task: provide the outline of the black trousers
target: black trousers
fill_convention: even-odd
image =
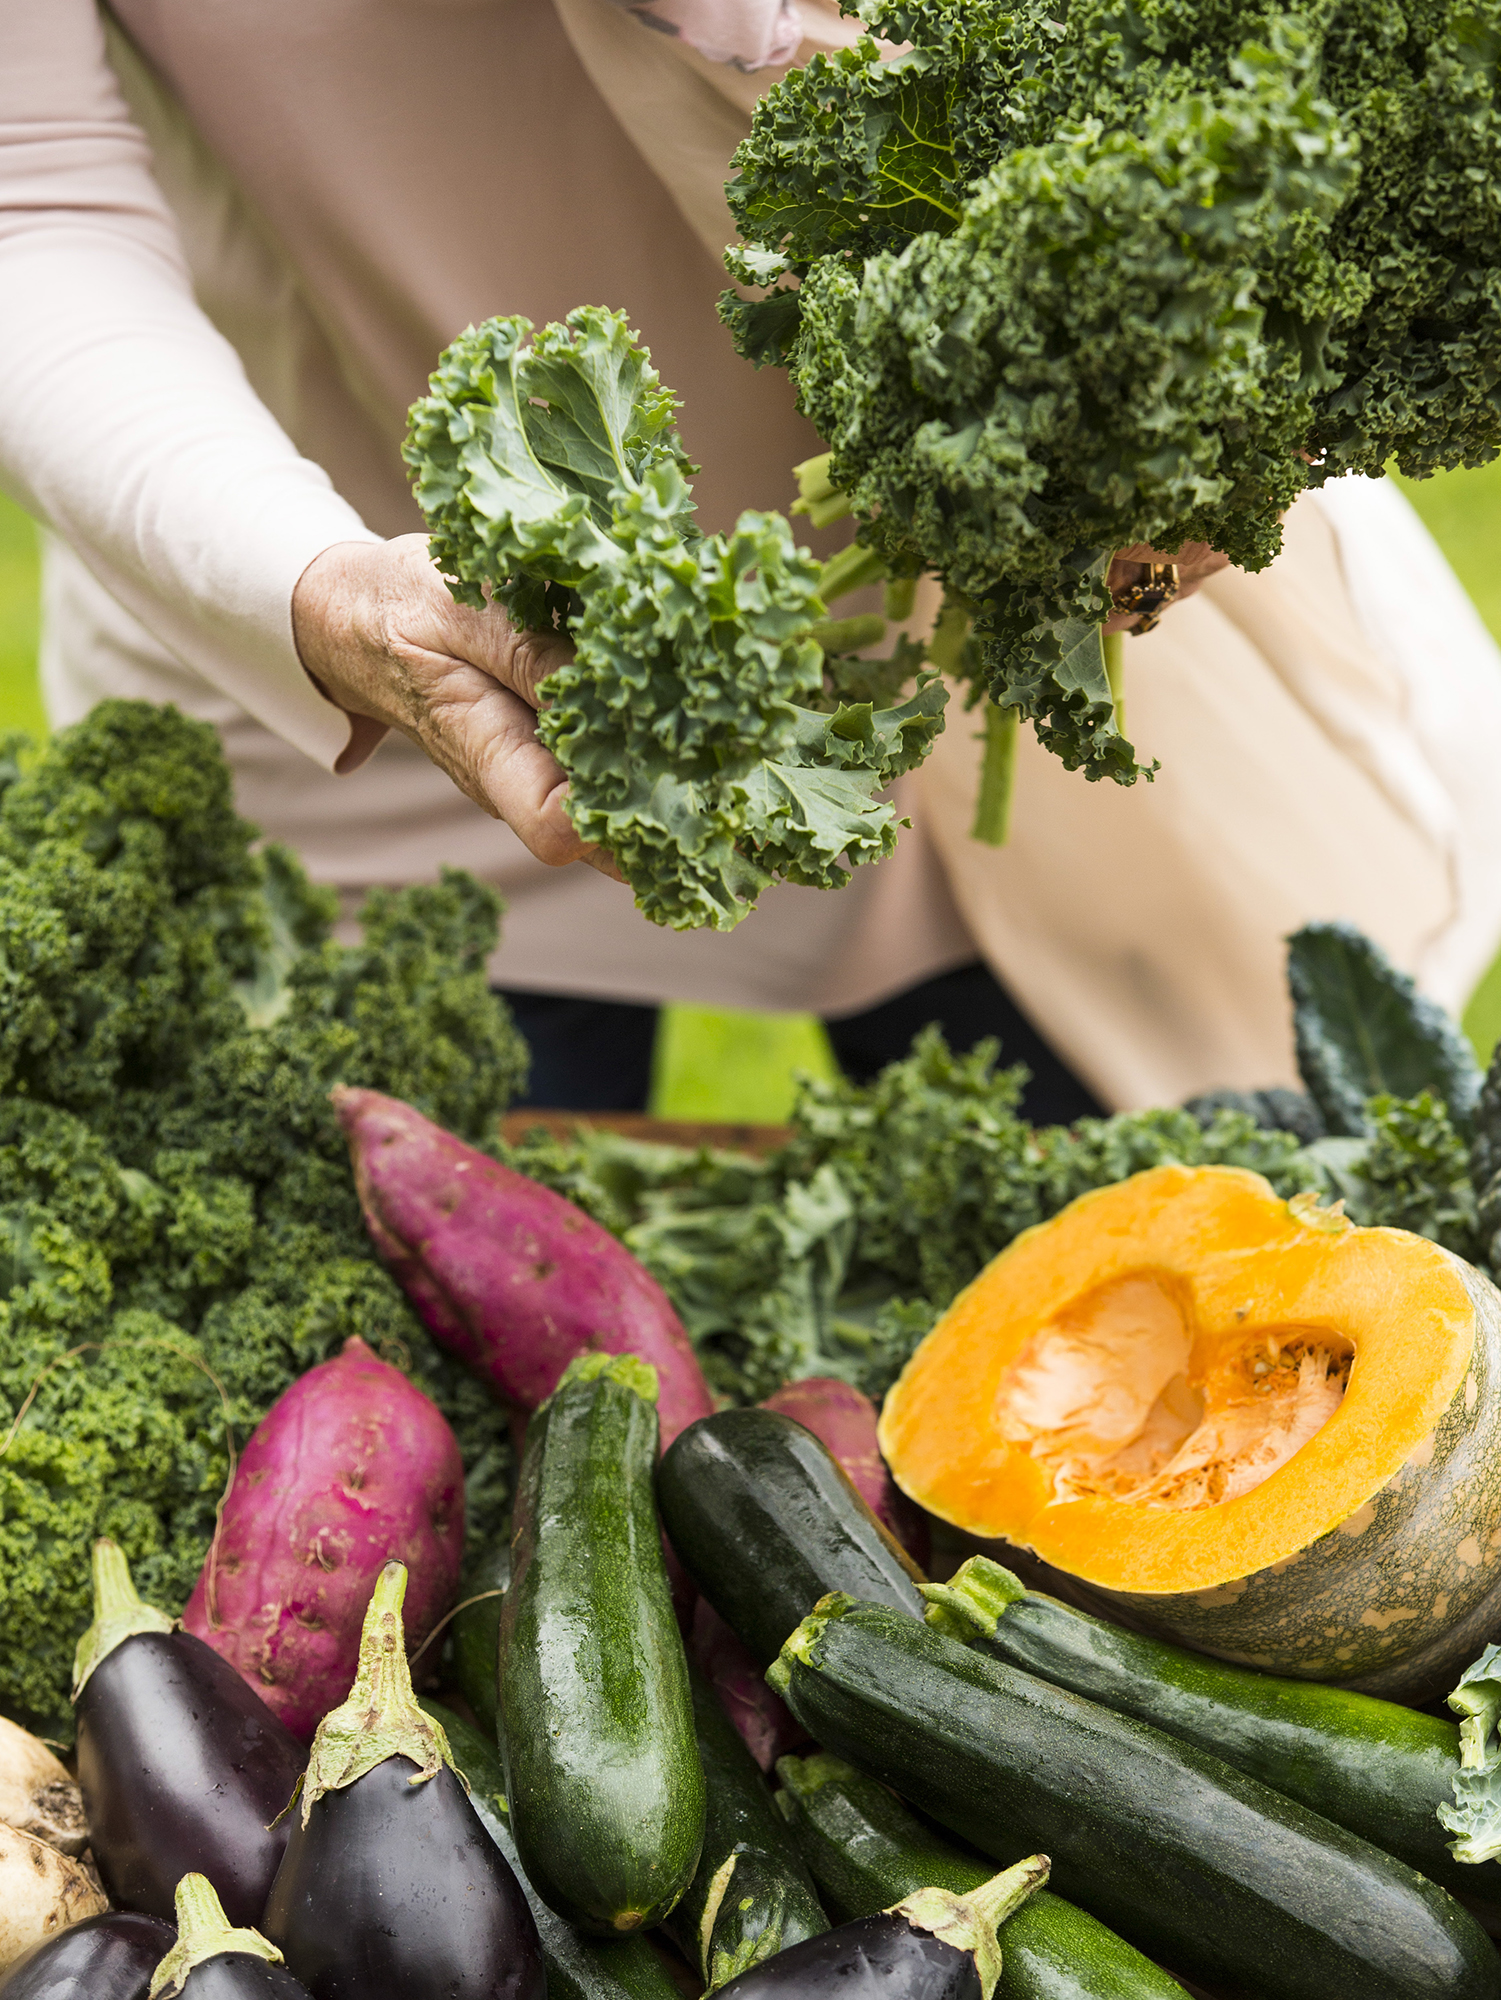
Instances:
[[[953,1049],[963,1052],[988,1035],[999,1039],[1003,1064],[1024,1063],[1031,1074],[1022,1102],[1022,1114],[1033,1124],[1065,1124],[1104,1109],[982,963],[977,962],[931,978],[862,1013],[825,1021],[840,1068],[856,1083],[869,1082],[885,1065],[906,1055],[917,1031],[936,1021]],[[502,989],[532,1056],[530,1085],[521,1105],[563,1110],[640,1111],[647,1107],[659,1010],[656,1006]]]

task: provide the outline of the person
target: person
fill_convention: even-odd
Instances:
[[[244,812],[356,905],[364,889],[462,865],[502,889],[509,908],[493,969],[534,1049],[533,1102],[628,1109],[643,1101],[656,1008],[666,999],[820,1012],[852,1074],[867,1075],[933,1017],[962,1045],[991,1030],[1035,1070],[1027,1110],[1042,1119],[1224,1083],[1284,1081],[1291,1064],[1284,1006],[1269,994],[1279,924],[1352,910],[1412,965],[1437,941],[1450,989],[1489,956],[1501,910],[1433,846],[1461,839],[1422,787],[1393,778],[1393,672],[1346,590],[1332,531],[1322,531],[1304,707],[1318,702],[1329,646],[1346,664],[1347,709],[1383,691],[1382,773],[1371,782],[1360,728],[1316,721],[1284,773],[1288,716],[1245,687],[1297,682],[1250,629],[1259,613],[1203,606],[1279,599],[1278,570],[1227,582],[1208,550],[1180,556],[1186,603],[1139,643],[1132,699],[1175,744],[1170,776],[1109,801],[1024,752],[1015,839],[1000,855],[966,842],[975,750],[961,717],[895,796],[913,823],[890,861],[858,871],[838,895],[779,886],[729,935],[652,928],[567,821],[561,771],[535,739],[537,691],[563,643],[455,604],[432,567],[398,453],[407,410],[448,338],[497,310],[550,321],[582,302],[624,307],[677,393],[704,526],[725,527],[743,507],[786,505],[793,464],[818,448],[781,375],[742,364],[716,320],[727,162],[767,79],[860,31],[825,0],[263,0],[253,11],[186,0],[0,0],[0,476],[46,526],[42,678],[50,717],[65,724],[107,694],[170,700],[220,728]],[[1283,816],[1305,843],[1334,823],[1320,759],[1355,770],[1338,797],[1345,838],[1301,871],[1277,856],[1226,898],[1203,751],[1238,757],[1236,854],[1291,790],[1309,809]],[[1218,1024],[1196,1021],[1227,979],[1245,988]],[[1208,688],[1242,702],[1235,719],[1204,709]],[[1449,816],[1476,847],[1470,801]],[[1152,552],[1131,551],[1121,580],[1142,574]]]

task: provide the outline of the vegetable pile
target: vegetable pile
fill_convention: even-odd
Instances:
[[[1410,476],[1491,459],[1501,447],[1496,316],[1501,300],[1501,121],[1497,100],[1501,13],[1460,0],[1419,0],[1399,8],[1336,0],[1305,10],[1089,0],[1062,13],[979,0],[868,0],[856,10],[871,32],[853,50],[812,60],[762,97],[728,192],[744,244],[726,254],[731,276],[770,295],[724,301],[742,353],[789,368],[802,406],[833,450],[826,483],[848,495],[864,539],[900,574],[933,569],[977,614],[990,690],[1071,767],[1127,785],[1144,773],[1117,725],[1097,628],[1110,609],[1103,577],[1114,549],[1207,542],[1251,570],[1266,566],[1280,546],[1279,514],[1303,489],[1348,472],[1380,474],[1392,458]],[[910,47],[886,61],[873,36]]]
[[[728,1410],[691,1423],[656,1464],[655,1370],[632,1354],[578,1356],[529,1428],[503,1611],[480,1666],[502,1699],[490,1731],[462,1714],[462,1692],[416,1699],[404,1625],[408,1570],[389,1560],[372,1576],[349,1695],[328,1707],[306,1752],[217,1654],[141,1600],[113,1543],[95,1547],[96,1619],[78,1647],[82,1817],[115,1909],[20,1908],[0,1969],[0,2000],[48,2000],[78,1983],[99,2000],[378,2000],[395,1991],[413,2000],[665,2000],[699,1988],[740,2000],[794,2000],[872,1990],[913,2000],[1183,2000],[1176,1972],[1252,2000],[1316,2000],[1347,1991],[1386,2000],[1498,2000],[1501,1958],[1472,1913],[1501,1920],[1492,1863],[1467,1839],[1445,1846],[1479,1714],[1492,1718],[1491,1648],[1453,1697],[1466,1723],[1221,1662],[1130,1633],[1031,1589],[989,1557],[970,1557],[945,1584],[925,1579],[808,1428],[774,1410]],[[670,1606],[663,1537],[789,1705],[805,1742],[766,1782],[688,1654]],[[38,1789],[57,1789],[41,1747],[22,1738],[14,1761]],[[82,1867],[34,1839],[53,1872]]]

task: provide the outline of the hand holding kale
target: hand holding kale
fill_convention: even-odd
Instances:
[[[670,926],[732,928],[774,879],[833,889],[848,880],[848,867],[893,851],[894,812],[874,794],[923,756],[940,721],[944,691],[930,684],[899,708],[839,699],[814,628],[824,616],[818,563],[795,546],[782,516],[745,512],[729,536],[698,532],[670,396],[619,314],[584,307],[528,342],[529,321],[497,318],[460,336],[442,356],[429,396],[414,407],[406,453],[432,534],[432,553],[463,603],[501,602],[520,626],[568,633],[576,655],[543,683],[539,734],[570,775],[569,814],[580,837],[611,852],[649,918]]]
[[[1142,772],[1117,726],[1098,639],[1112,549],[1204,541],[1255,570],[1279,548],[1278,515],[1302,489],[1348,471],[1379,474],[1392,457],[1411,475],[1492,458],[1501,448],[1497,309],[1501,302],[1501,120],[1496,107],[1501,10],[1463,0],[1326,0],[1298,13],[1237,0],[1210,11],[1182,0],[1082,0],[1065,11],[988,0],[864,1],[858,11],[874,33],[912,48],[886,63],[873,39],[788,77],[760,105],[729,196],[746,245],[726,259],[742,285],[797,279],[753,303],[731,294],[724,308],[744,353],[790,367],[803,407],[832,445],[831,482],[849,494],[866,540],[901,569],[932,568],[977,607],[992,696],[1029,719],[1069,767],[1130,784]]]

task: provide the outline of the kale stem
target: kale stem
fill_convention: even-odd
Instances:
[[[980,785],[971,833],[974,839],[995,847],[1003,847],[1007,842],[1013,789],[1019,714],[1015,708],[1001,708],[991,700],[986,704],[984,742]]]
[[[1125,736],[1124,683],[1124,658],[1123,635],[1118,632],[1113,634],[1101,634],[1101,642],[1104,668],[1113,704],[1115,726],[1120,735]]]

